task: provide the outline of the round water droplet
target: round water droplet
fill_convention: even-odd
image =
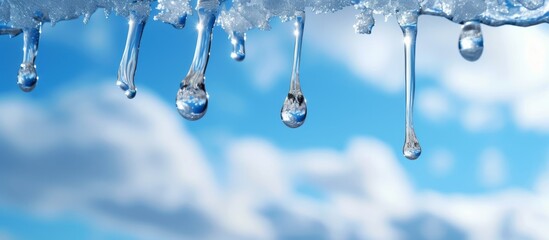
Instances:
[[[299,127],[303,124],[305,120],[307,115],[307,111],[306,100],[301,93],[294,94],[290,92],[286,98],[282,107],[281,112],[281,118],[283,123],[287,126],[291,128],[295,128]]]
[[[177,94],[176,103],[179,112],[182,116],[188,120],[197,120],[201,118],[205,115],[207,109],[209,96],[205,90],[205,87],[203,83],[195,85],[185,85],[181,87]]]
[[[465,23],[462,27],[462,31],[459,38],[458,46],[460,53],[462,57],[469,61],[474,61],[478,60],[481,56],[483,51],[483,37],[481,29],[480,23],[474,21],[470,21]]]
[[[22,63],[20,69],[19,68],[18,79],[17,84],[19,85],[20,89],[24,91],[25,92],[29,92],[33,90],[37,84],[38,78],[35,67],[32,63]]]
[[[403,155],[407,158],[411,160],[416,160],[421,154],[422,150],[418,140],[413,129],[409,129],[405,130],[407,131],[405,142],[403,148]]]

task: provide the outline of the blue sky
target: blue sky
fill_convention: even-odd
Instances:
[[[549,72],[544,69],[549,59],[549,50],[544,42],[549,33],[548,26],[483,28],[485,35],[485,53],[478,62],[470,63],[460,58],[457,46],[460,26],[443,19],[422,16],[419,21],[415,126],[424,151],[419,160],[410,161],[401,156],[404,131],[403,49],[400,28],[391,18],[387,23],[380,16],[371,36],[353,34],[354,10],[348,9],[335,14],[308,15],[305,31],[301,73],[302,89],[308,101],[308,119],[301,128],[290,129],[280,122],[279,111],[289,86],[293,47],[292,24],[273,21],[272,31],[251,31],[248,36],[246,61],[234,62],[229,55],[231,48],[224,31],[216,28],[206,83],[210,98],[208,114],[199,121],[189,122],[178,116],[174,101],[180,80],[185,76],[192,58],[196,36],[194,16],[184,30],[177,30],[168,25],[152,21],[146,26],[136,78],[138,90],[137,98],[129,101],[115,85],[118,64],[123,50],[127,25],[124,19],[116,16],[106,19],[98,12],[86,26],[79,21],[60,22],[54,27],[44,26],[37,63],[41,81],[32,93],[22,93],[14,82],[21,56],[22,38],[1,37],[0,98],[0,239],[129,239],[510,239],[514,238],[541,239],[548,234],[546,227],[549,222],[549,150],[547,140],[549,129]]]

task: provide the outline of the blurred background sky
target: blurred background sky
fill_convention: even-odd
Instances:
[[[415,123],[424,154],[416,161],[409,161],[400,154],[404,138],[404,68],[402,34],[394,19],[376,16],[377,23],[371,35],[356,35],[353,30],[355,9],[347,9],[334,14],[308,15],[305,29],[301,75],[302,89],[308,101],[308,119],[299,129],[290,129],[280,122],[279,112],[289,87],[293,48],[293,24],[274,20],[271,31],[254,30],[248,33],[247,56],[244,62],[235,62],[230,57],[231,46],[223,29],[215,29],[206,85],[211,98],[208,113],[200,121],[188,122],[178,115],[174,101],[181,79],[186,75],[193,56],[196,38],[196,16],[192,16],[182,31],[152,20],[146,25],[136,77],[138,92],[136,99],[128,100],[115,84],[118,65],[124,48],[127,26],[125,18],[96,13],[86,26],[80,21],[59,22],[55,27],[44,25],[37,64],[40,80],[34,92],[24,93],[16,86],[16,76],[22,55],[22,38],[0,37],[0,240],[25,239],[546,239],[549,233],[549,69],[548,25],[523,28],[506,26],[497,28],[483,26],[485,45],[484,54],[478,62],[470,63],[461,58],[456,47],[461,26],[444,19],[421,16],[418,27],[416,104]]]

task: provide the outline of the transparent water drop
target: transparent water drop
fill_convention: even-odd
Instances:
[[[29,92],[33,90],[37,83],[39,78],[37,74],[36,69],[35,60],[38,53],[39,42],[41,30],[41,23],[37,27],[33,28],[27,28],[23,29],[24,42],[23,53],[23,60],[20,66],[18,74],[17,83],[21,90],[25,92]]]
[[[413,124],[413,111],[415,87],[415,53],[417,30],[417,15],[409,13],[404,13],[409,15],[399,18],[399,23],[404,36],[405,60],[405,97],[406,101],[405,106],[405,142],[403,148],[403,155],[410,160],[415,160],[421,155],[421,148],[418,140],[416,136]]]
[[[304,124],[307,114],[307,109],[306,100],[301,90],[299,74],[302,43],[305,20],[305,11],[298,11],[296,14],[294,36],[295,34],[295,43],[292,75],[289,92],[285,100],[281,110],[281,118],[283,123],[290,128],[296,128]]]
[[[146,16],[139,16],[131,12],[128,22],[129,26],[126,44],[122,58],[120,64],[118,72],[117,82],[116,83],[118,87],[124,91],[126,96],[130,99],[135,98],[137,91],[134,80],[137,66],[140,44],[143,32],[146,22]]]
[[[480,23],[476,21],[470,21],[465,23],[464,23],[462,27],[462,31],[459,38],[458,46],[460,53],[464,59],[470,61],[474,61],[478,60],[481,56],[483,51],[483,37],[481,29]]]
[[[185,118],[189,120],[197,120],[203,117],[207,110],[209,96],[205,89],[205,85],[199,81],[188,81],[191,82],[200,82],[196,84],[183,85],[180,89],[177,94],[176,105],[180,114]],[[190,76],[193,77],[201,77],[199,76]]]
[[[301,92],[290,92],[287,96],[282,107],[281,112],[281,118],[283,123],[287,126],[291,128],[296,128],[302,126],[306,118],[307,114],[307,107],[305,98]]]
[[[233,31],[230,35],[230,40],[233,47],[233,49],[231,53],[231,58],[237,61],[243,61],[245,58],[245,46],[246,34],[244,33],[237,32]]]
[[[200,7],[197,10],[199,17],[199,23],[197,24],[198,36],[193,60],[189,71],[187,75],[181,83],[176,99],[176,105],[179,112],[186,120],[197,120],[203,117],[207,110],[209,96],[205,88],[205,74],[210,54],[211,42],[213,35],[213,29],[216,19],[217,11],[210,8]]]

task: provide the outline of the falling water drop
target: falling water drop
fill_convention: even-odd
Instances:
[[[464,23],[462,27],[462,31],[459,38],[458,46],[460,53],[462,57],[469,61],[474,61],[478,60],[481,56],[483,51],[483,37],[481,29],[480,23],[476,21],[470,21],[465,23]]]
[[[230,40],[233,47],[233,49],[231,53],[231,58],[237,61],[243,61],[245,58],[245,47],[246,35],[247,34],[234,31],[230,34]]]
[[[407,12],[398,17],[398,21],[404,36],[405,60],[405,96],[406,100],[405,109],[406,110],[405,117],[405,142],[403,148],[403,153],[405,157],[411,160],[417,159],[421,153],[421,147],[415,133],[413,125],[413,109],[415,86],[415,53],[417,30],[417,13],[411,13]]]
[[[129,26],[126,44],[118,72],[118,78],[116,84],[124,91],[126,96],[130,99],[134,98],[137,92],[135,85],[134,79],[137,66],[140,44],[143,32],[146,22],[147,16],[140,16],[133,12],[129,15],[129,20],[128,22]]]
[[[199,22],[197,26],[198,34],[194,57],[189,71],[187,75],[181,83],[176,99],[176,105],[180,114],[188,120],[197,120],[203,117],[207,110],[209,97],[205,89],[205,73],[209,59],[212,36],[213,32],[212,30],[216,20],[217,11],[203,7],[199,7],[197,10],[199,17]]]
[[[17,83],[21,89],[25,92],[29,92],[34,89],[39,78],[36,71],[35,60],[38,53],[39,40],[41,31],[41,24],[40,24],[33,28],[27,28],[23,29],[24,39],[23,56],[23,60],[19,68]]]
[[[302,42],[305,20],[305,12],[303,11],[296,12],[295,29],[294,33],[295,37],[294,59],[293,64],[292,74],[289,92],[285,100],[281,110],[281,118],[283,123],[290,128],[296,128],[301,126],[305,121],[307,113],[307,109],[306,100],[301,90],[299,75]]]

